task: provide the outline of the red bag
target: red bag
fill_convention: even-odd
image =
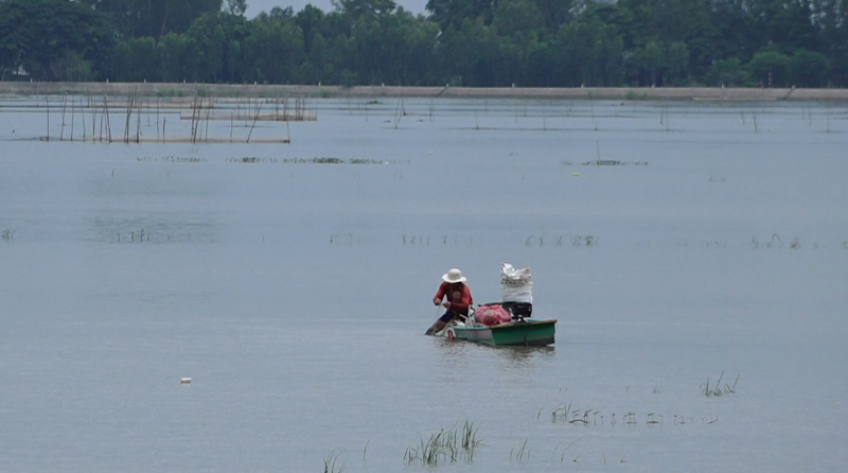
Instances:
[[[474,317],[476,321],[485,325],[490,326],[511,322],[511,316],[508,311],[500,305],[494,304],[492,305],[486,305],[478,307],[475,312]]]

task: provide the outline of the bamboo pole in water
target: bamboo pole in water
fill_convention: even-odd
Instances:
[[[247,138],[246,143],[249,143],[250,139],[252,135],[252,132],[259,117],[259,113],[260,113],[262,107],[262,103],[260,102],[258,107],[252,124]]]
[[[80,100],[81,102],[81,109],[80,107],[82,124],[83,136],[83,141],[86,141],[87,136],[86,135],[87,129],[85,121],[85,108],[83,105],[83,98],[82,96]]]
[[[68,98],[67,93],[63,98],[62,110],[62,114],[61,116],[62,118],[60,130],[60,135],[59,139],[61,142],[64,138],[65,119],[65,115],[67,104],[67,100]]]
[[[104,96],[104,105],[106,124],[107,140],[110,144],[112,141],[111,126],[108,103],[105,94]]]
[[[70,140],[73,141],[74,139],[74,134],[75,112],[75,96],[71,95],[71,111]]]

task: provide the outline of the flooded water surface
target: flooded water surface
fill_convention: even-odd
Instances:
[[[381,99],[316,99],[306,105],[319,116],[316,122],[203,122],[197,142],[156,142],[166,121],[171,137],[190,136],[192,127],[175,112],[150,113],[110,117],[114,141],[128,128],[140,143],[90,141],[102,133],[102,117],[64,116],[27,107],[45,99],[7,100],[0,114],[0,461],[3,471],[65,472],[496,471],[676,472],[681,471],[839,471],[848,460],[848,344],[848,194],[848,111],[844,104],[577,102]],[[494,349],[422,335],[439,314],[430,302],[445,271],[461,267],[477,303],[498,300],[501,262],[532,268],[535,316],[558,319],[556,344],[545,349]],[[440,432],[451,441],[426,462],[429,439]]]

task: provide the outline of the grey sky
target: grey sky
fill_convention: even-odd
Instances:
[[[252,19],[262,12],[268,12],[276,6],[284,8],[290,5],[296,13],[301,10],[309,3],[325,12],[332,11],[332,4],[330,0],[247,0],[248,9],[246,13],[247,19]],[[396,0],[397,4],[407,10],[415,14],[424,14],[427,0]]]

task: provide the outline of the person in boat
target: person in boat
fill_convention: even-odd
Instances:
[[[458,268],[453,268],[441,277],[443,281],[433,299],[433,303],[437,306],[442,305],[447,311],[426,331],[426,335],[434,335],[443,329],[448,323],[457,318],[466,318],[473,301],[470,289],[466,283],[467,279],[462,274]]]

